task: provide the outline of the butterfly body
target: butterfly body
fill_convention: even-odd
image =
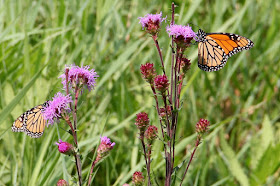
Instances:
[[[225,33],[205,33],[203,30],[199,29],[197,34],[198,50],[198,67],[203,70],[209,72],[213,71],[217,71],[224,67],[229,57],[241,51],[251,49],[254,45],[254,43],[250,40],[242,36],[236,35],[237,34]]]
[[[15,120],[12,127],[12,131],[15,132],[23,132],[27,134],[29,136],[33,138],[38,138],[42,136],[43,135],[46,123],[46,121],[43,116],[42,111],[44,108],[48,106],[48,102],[46,102],[33,108],[32,108],[25,112]]]

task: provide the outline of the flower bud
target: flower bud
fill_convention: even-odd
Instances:
[[[171,112],[171,108],[168,104],[167,109],[167,113],[165,107],[160,108],[160,115],[162,119],[166,119],[166,112],[168,116],[168,119],[170,117],[172,113]]]
[[[140,112],[142,113],[139,113],[135,116],[137,116],[135,122],[136,120],[135,124],[140,131],[140,138],[143,139],[144,135],[144,133],[146,129],[149,124],[150,120],[149,122],[148,114],[144,112]]]
[[[56,143],[57,146],[58,144],[58,148],[59,152],[67,155],[70,155],[74,153],[74,148],[70,143],[66,142],[64,142],[60,139],[59,138],[59,143]]]
[[[148,83],[153,84],[154,79],[156,75],[155,68],[154,69],[154,64],[152,63],[146,63],[145,65],[141,65],[141,67],[140,68],[143,79],[147,81]]]
[[[191,64],[189,59],[185,58],[182,58],[181,61],[181,66],[180,64],[183,73],[185,74],[190,68]]]
[[[166,75],[159,75],[155,77],[155,81],[154,79],[156,89],[162,93],[162,94],[166,94],[165,93],[168,88],[169,84],[169,82]]]
[[[57,186],[69,186],[68,182],[62,179],[59,179],[57,183]]]
[[[98,162],[102,159],[106,157],[113,148],[115,144],[115,142],[112,143],[110,139],[111,138],[109,138],[105,136],[103,137],[101,137],[101,142],[97,150],[97,156],[95,161]]]
[[[138,171],[136,171],[133,175],[132,180],[135,186],[140,186],[144,185],[144,182],[145,180],[142,172]]]
[[[152,125],[150,125],[145,132],[145,137],[149,144],[151,144],[153,140],[157,138],[158,130],[158,128],[156,126]]]
[[[200,119],[198,123],[196,125],[196,132],[201,135],[208,131],[208,126],[209,128],[210,122],[208,120],[204,119]]]

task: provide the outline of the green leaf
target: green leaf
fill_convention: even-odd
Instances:
[[[0,123],[2,123],[14,108],[20,101],[25,95],[27,92],[32,86],[41,73],[41,72],[45,67],[47,65],[43,66],[41,70],[37,72],[24,88],[20,91],[10,103],[4,108],[0,114]]]
[[[234,152],[225,140],[223,136],[223,134],[222,132],[220,133],[221,147],[226,159],[225,162],[227,165],[230,172],[235,178],[242,186],[247,186],[249,185],[249,181],[248,178],[245,173],[243,169]]]
[[[256,168],[260,159],[263,155],[269,145],[273,142],[274,138],[273,130],[270,119],[269,119],[268,115],[265,115],[262,124],[261,137],[259,137],[259,135],[255,137],[255,140],[252,140],[252,157],[251,164],[253,168]]]
[[[280,153],[280,143],[275,146],[276,147],[269,146],[265,152],[264,153],[258,164],[258,166],[254,171],[252,176],[251,177],[250,181],[251,185],[263,185],[269,176],[275,173],[280,167],[279,157]]]

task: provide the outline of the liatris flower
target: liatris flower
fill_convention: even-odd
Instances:
[[[59,179],[57,183],[57,186],[69,186],[68,182],[62,179]]]
[[[74,66],[67,67],[65,67],[69,69],[68,76],[68,82],[66,82],[66,76],[67,75],[63,74],[58,78],[61,78],[62,79],[62,83],[64,87],[65,90],[66,88],[66,83],[67,83],[74,88],[77,86],[84,85],[86,85],[89,91],[90,91],[95,88],[96,81],[95,81],[98,76],[94,69],[89,70],[90,66],[87,66],[81,67],[73,65]]]
[[[202,135],[208,131],[208,126],[209,128],[210,122],[208,120],[204,119],[200,119],[198,123],[196,125],[196,132],[200,135]]]
[[[128,186],[130,185],[126,183],[121,186]]]
[[[197,37],[195,32],[194,32],[190,26],[185,26],[179,25],[173,24],[175,25],[168,26],[166,29],[169,35],[170,36],[174,36],[174,42],[181,47],[184,47],[189,44],[192,39]]]
[[[62,114],[66,112],[71,111],[70,106],[69,108],[69,103],[72,102],[71,96],[70,95],[64,96],[62,93],[58,92],[53,98],[53,100],[48,102],[48,106],[43,109],[43,115],[45,120],[48,120],[48,125],[51,124],[55,123],[54,122],[59,120],[60,117],[61,119]]]
[[[143,139],[144,135],[144,133],[146,129],[149,124],[150,121],[149,120],[148,114],[144,112],[140,112],[142,113],[139,113],[135,116],[137,116],[135,122],[136,120],[135,124],[140,131],[140,138]]]
[[[156,70],[155,72],[154,64],[152,63],[146,63],[145,65],[141,65],[141,67],[140,68],[143,79],[147,81],[148,83],[153,84],[153,81],[156,75]]]
[[[168,104],[167,109],[167,113],[165,107],[160,108],[160,115],[162,119],[166,119],[166,112],[169,118],[170,117],[172,113],[171,112],[171,108]]]
[[[100,160],[104,158],[108,155],[110,150],[112,150],[115,145],[115,142],[112,143],[110,139],[108,137],[104,136],[105,137],[101,137],[101,142],[97,150],[97,156],[95,161],[96,163],[100,161]]]
[[[151,144],[153,140],[157,138],[158,130],[156,126],[152,125],[150,125],[145,132],[145,137],[147,140],[149,144]]]
[[[70,155],[74,153],[74,148],[70,143],[66,142],[64,142],[60,139],[59,138],[59,143],[56,143],[57,146],[58,144],[58,148],[59,152],[67,155]]]
[[[136,171],[133,175],[132,180],[135,186],[140,186],[144,185],[145,178],[144,177],[142,172],[138,171]]]
[[[191,65],[190,60],[186,58],[182,58],[181,60],[181,64],[180,65],[182,70],[184,74],[189,70]]]
[[[139,21],[140,19],[139,23],[141,23],[143,29],[146,28],[146,31],[152,35],[156,35],[158,33],[160,26],[161,22],[162,22],[167,19],[166,18],[162,18],[162,12],[158,13],[160,14],[148,14],[143,17],[138,17]]]
[[[166,75],[160,75],[156,76],[154,81],[156,89],[162,93],[165,94],[165,91],[168,89],[169,83]]]

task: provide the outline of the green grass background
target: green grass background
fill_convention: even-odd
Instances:
[[[0,185],[54,185],[59,179],[63,178],[72,183],[76,180],[70,176],[76,174],[73,159],[58,153],[56,143],[59,138],[69,141],[73,140],[63,129],[69,130],[64,122],[47,127],[44,134],[40,139],[33,139],[21,133],[12,133],[10,128],[13,122],[21,113],[49,99],[58,91],[63,89],[58,77],[63,71],[66,64],[89,65],[99,74],[96,90],[89,92],[85,90],[81,97],[78,110],[80,151],[83,156],[83,177],[86,177],[90,168],[90,161],[99,142],[99,135],[108,135],[116,145],[108,158],[99,166],[93,185],[120,185],[131,182],[131,176],[136,171],[144,171],[144,163],[134,121],[137,112],[145,111],[149,114],[152,125],[159,125],[151,92],[148,86],[141,78],[139,67],[146,62],[154,62],[160,74],[159,58],[151,38],[143,32],[137,17],[150,13],[157,13],[161,11],[168,21],[162,25],[162,30],[159,36],[159,42],[162,49],[166,66],[170,68],[170,39],[164,30],[171,18],[171,1],[147,0],[116,1],[108,0],[51,1],[12,0],[0,2]],[[180,164],[189,158],[195,140],[194,127],[199,118],[207,118],[211,123],[211,129],[200,146],[183,185],[280,185],[280,106],[279,102],[280,74],[279,56],[280,46],[280,2],[276,0],[249,0],[245,1],[203,0],[177,0],[176,5],[176,24],[184,24],[193,23],[208,32],[226,32],[235,33],[249,38],[256,44],[251,50],[242,52],[230,58],[225,68],[218,72],[206,73],[197,68],[197,45],[192,45],[185,54],[192,60],[191,70],[187,74],[182,93],[183,106],[179,114],[175,164],[181,167],[176,173],[177,186],[187,164]],[[153,160],[152,164],[153,178],[162,186],[164,178],[164,162],[162,154],[162,143],[157,141],[153,149]],[[192,26],[196,32],[198,27]]]

